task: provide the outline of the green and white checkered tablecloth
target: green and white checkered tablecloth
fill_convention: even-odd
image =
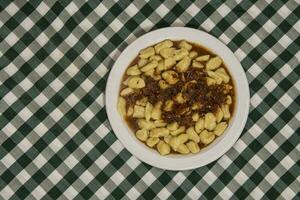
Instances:
[[[0,199],[137,199],[197,199],[300,199],[300,54],[300,0],[276,0],[244,1],[240,0],[216,1],[177,1],[173,0],[159,1],[101,1],[68,1],[36,0],[32,1],[18,0],[13,2],[0,0]],[[193,170],[177,172],[158,169],[141,162],[130,154],[117,139],[109,124],[105,110],[104,91],[109,70],[122,50],[135,39],[148,31],[167,26],[186,26],[204,30],[217,37],[229,47],[240,61],[246,73],[251,91],[251,106],[248,120],[242,135],[233,148],[218,160],[206,166]]]

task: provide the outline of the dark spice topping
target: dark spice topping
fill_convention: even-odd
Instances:
[[[127,106],[134,105],[136,101],[142,99],[143,97],[147,97],[149,102],[154,105],[156,103],[160,101],[164,103],[166,100],[174,99],[177,94],[181,92],[183,97],[186,101],[183,103],[179,103],[175,101],[171,111],[162,111],[162,118],[165,122],[169,123],[173,122],[177,122],[181,125],[187,127],[194,125],[192,118],[193,113],[197,112],[202,116],[208,112],[216,112],[217,108],[221,105],[226,101],[225,84],[213,85],[208,86],[206,81],[207,73],[202,69],[194,68],[190,67],[188,71],[179,74],[180,80],[175,84],[165,89],[160,88],[157,81],[150,77],[144,77],[146,85],[145,88],[126,96]],[[196,103],[199,107],[195,110],[192,110],[192,106]]]

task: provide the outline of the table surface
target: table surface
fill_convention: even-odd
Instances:
[[[132,199],[193,199],[197,198],[206,199],[299,199],[300,191],[300,96],[300,50],[300,11],[299,0],[281,1],[261,0],[257,2],[236,0],[207,2],[202,0],[196,2],[167,0],[162,3],[158,1],[121,1],[117,3],[113,1],[43,1],[38,0],[29,2],[19,0],[13,2],[1,0],[0,7],[0,180],[0,199]],[[192,170],[176,172],[159,169],[141,162],[130,154],[117,139],[107,119],[104,100],[104,91],[108,73],[117,57],[124,48],[138,37],[151,30],[171,26],[186,26],[206,31],[223,41],[234,53],[243,66],[247,76],[251,92],[251,101],[249,117],[245,128],[240,138],[234,146],[218,160],[206,166]]]

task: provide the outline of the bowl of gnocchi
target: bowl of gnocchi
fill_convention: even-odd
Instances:
[[[187,170],[203,166],[218,159],[232,147],[242,132],[248,117],[250,97],[247,79],[241,65],[229,48],[216,38],[205,32],[196,29],[181,27],[169,27],[150,32],[137,39],[124,50],[114,64],[108,78],[105,96],[105,101],[108,118],[115,134],[126,149],[140,160],[148,164],[159,168],[171,170]]]

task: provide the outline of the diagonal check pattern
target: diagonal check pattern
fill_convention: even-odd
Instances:
[[[300,7],[298,1],[261,1],[257,2],[228,0],[224,3],[217,1],[210,2],[202,1],[195,2],[167,0],[162,3],[155,1],[119,1],[39,1],[1,1],[0,7],[0,198],[5,199],[106,199],[153,199],[193,199],[201,197],[205,199],[261,199],[294,199],[299,195],[300,169],[299,157],[300,149],[299,129],[300,119],[300,74],[299,59],[300,23],[299,19]],[[104,89],[109,70],[120,53],[127,45],[146,32],[165,26],[186,26],[204,30],[217,37],[229,47],[240,61],[246,72],[251,91],[251,106],[248,121],[241,137],[231,150],[217,161],[198,169],[179,172],[161,170],[142,163],[130,154],[116,138],[108,122],[105,110]]]

